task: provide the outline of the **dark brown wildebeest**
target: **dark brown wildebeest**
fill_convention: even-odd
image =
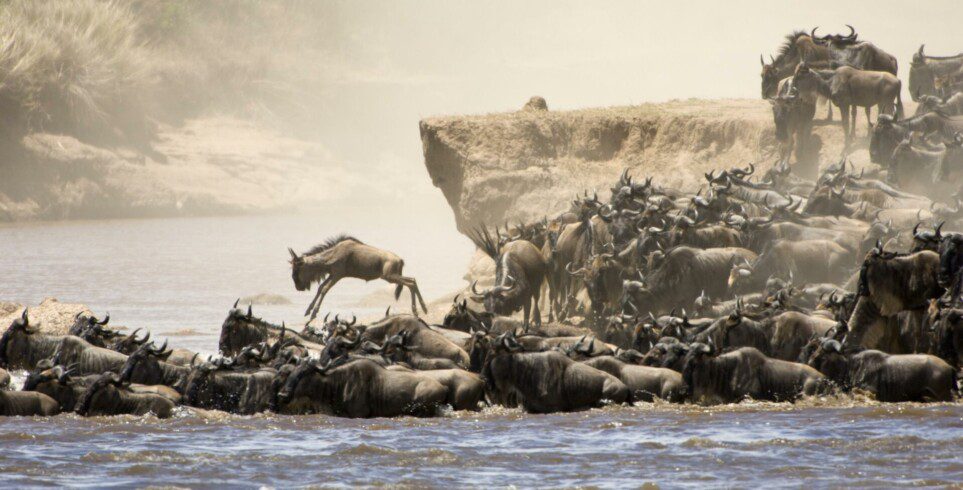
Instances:
[[[792,84],[802,93],[816,93],[830,97],[834,104],[840,108],[846,138],[852,138],[855,134],[857,107],[864,107],[869,127],[872,132],[870,113],[872,106],[878,106],[879,114],[894,114],[899,120],[903,114],[903,108],[900,96],[901,82],[895,75],[882,71],[861,70],[850,66],[841,66],[833,70],[812,70],[804,63],[798,66]],[[852,121],[850,121],[850,108],[852,108]]]
[[[801,151],[810,135],[816,104],[811,94],[804,96],[800,95],[799,91],[786,84],[785,93],[780,92],[777,96],[768,99],[771,103],[774,122],[776,129],[776,139],[781,142],[780,149],[780,162],[788,162],[793,150],[797,149],[797,163],[800,159]],[[799,139],[799,146],[795,145]]]
[[[652,311],[657,313],[666,312],[673,308],[691,308],[695,300],[704,291],[709,297],[720,298],[729,296],[727,280],[733,263],[756,260],[757,256],[753,251],[738,247],[699,249],[684,246],[672,249],[665,253],[658,268],[646,276],[644,281],[623,281],[623,306],[628,300],[641,312]]]
[[[920,115],[932,112],[936,112],[950,116],[963,115],[963,92],[957,92],[943,98],[932,95],[923,95],[919,97],[919,104],[914,115]]]
[[[672,402],[682,402],[684,398],[684,387],[681,374],[668,368],[654,367],[630,364],[613,356],[599,356],[583,361],[584,364],[614,376],[624,383],[629,390],[631,401],[652,401],[657,398]]]
[[[629,399],[629,391],[625,384],[612,375],[573,360],[561,352],[554,350],[542,352],[525,352],[512,333],[507,333],[492,341],[482,372],[490,398],[504,405],[512,398],[529,413],[546,413],[581,410],[599,406],[605,401],[622,404]]]
[[[895,344],[898,334],[888,320],[903,311],[926,309],[930,299],[940,297],[945,292],[939,281],[940,255],[929,250],[910,254],[900,254],[884,251],[882,242],[876,247],[868,253],[860,269],[857,290],[858,299],[848,322],[850,333],[846,342],[848,347],[884,348],[890,352],[906,351],[901,347]]]
[[[354,418],[389,417],[406,415],[421,416],[432,415],[447,399],[448,391],[440,382],[405,371],[390,370],[370,360],[343,357],[321,366],[311,359],[304,359],[287,377],[277,395],[277,412],[288,414],[320,413]]]
[[[829,386],[824,375],[812,367],[798,363],[769,358],[753,347],[745,347],[713,357],[713,349],[706,344],[696,343],[690,346],[683,370],[683,379],[687,387],[690,400],[705,403],[735,403],[747,398],[776,401],[792,401],[803,395],[813,395],[828,392]]]
[[[481,231],[470,236],[477,246],[496,262],[495,283],[493,287],[482,292],[476,290],[477,280],[471,284],[471,291],[474,299],[484,304],[486,311],[502,315],[509,315],[521,309],[524,315],[524,323],[527,327],[532,319],[536,325],[542,323],[538,302],[540,296],[542,284],[549,270],[550,260],[545,257],[542,252],[530,242],[523,240],[513,240],[499,247],[483,226]]]
[[[0,391],[0,416],[46,416],[57,415],[60,411],[60,407],[57,401],[42,393],[26,391]]]
[[[758,289],[765,285],[768,278],[775,276],[786,278],[791,274],[802,283],[833,283],[847,275],[854,262],[853,252],[835,242],[827,240],[777,240],[771,244],[770,248],[754,261],[735,262],[732,266],[728,278],[730,292],[746,292]]]
[[[812,355],[808,363],[817,369],[846,391],[855,388],[870,392],[880,401],[891,402],[916,401],[920,402],[951,401],[956,390],[956,374],[953,368],[943,360],[935,356],[924,354],[892,355],[876,350],[863,350],[856,353],[845,353],[840,342],[830,339],[822,342]]]
[[[925,45],[921,45],[918,52],[914,53],[911,64],[908,83],[910,93],[915,101],[919,101],[921,96],[937,95],[937,89],[936,85],[937,79],[949,79],[955,77],[963,77],[963,53],[952,56],[937,57],[925,55],[924,50]]]
[[[175,404],[167,397],[152,393],[138,393],[131,390],[128,384],[122,381],[120,377],[111,372],[107,372],[91,384],[80,398],[76,408],[77,413],[83,416],[104,416],[128,414],[133,415],[140,415],[153,414],[159,418],[169,418],[172,414]]]
[[[28,312],[25,308],[21,316],[22,317],[15,319],[0,338],[0,367],[11,369],[32,369],[42,360],[52,358],[63,340],[68,337],[43,335],[29,325]],[[79,341],[84,342],[76,337],[71,337]]]
[[[801,31],[795,31],[785,37],[785,41],[779,49],[778,55],[774,58],[770,56],[771,64],[766,64],[762,55],[760,55],[762,87],[762,98],[767,99],[775,98],[780,93],[779,85],[792,75],[800,62],[807,62],[811,65],[817,66],[828,65],[830,55],[827,43],[816,43],[808,33]],[[832,104],[828,104],[827,120],[832,120]]]
[[[896,77],[898,70],[898,65],[896,57],[886,52],[869,42],[864,42],[857,41],[857,35],[853,26],[847,25],[851,33],[847,35],[830,35],[819,37],[815,35],[816,28],[809,34],[815,42],[828,44],[831,60],[843,65],[851,66],[861,70],[880,71],[889,73]]]
[[[312,320],[316,317],[325,296],[336,283],[344,278],[356,278],[368,281],[380,279],[397,285],[395,289],[395,300],[399,297],[404,286],[410,290],[412,312],[417,314],[416,298],[425,313],[427,309],[414,278],[402,275],[404,262],[400,257],[393,253],[368,245],[353,237],[345,235],[340,235],[329,239],[300,256],[291,249],[288,249],[291,256],[292,276],[297,291],[308,291],[312,283],[319,282],[317,293],[305,312]]]

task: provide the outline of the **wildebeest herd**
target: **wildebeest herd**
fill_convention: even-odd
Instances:
[[[874,163],[858,171],[844,158],[825,166],[811,178],[785,154],[765,172],[751,164],[709,172],[696,194],[659,186],[652,178],[637,180],[626,170],[613,182],[606,200],[585,191],[559,216],[498,228],[476,227],[471,238],[495,263],[494,284],[481,290],[477,282],[455,299],[441,324],[431,325],[417,315],[426,308],[414,279],[402,275],[402,259],[348,236],[335,237],[301,256],[291,250],[292,277],[298,291],[319,287],[306,313],[313,320],[299,332],[264,320],[234,304],[222,326],[217,358],[153,343],[148,332],[124,334],[109,327],[108,320],[79,315],[67,336],[50,336],[34,330],[26,311],[0,336],[0,367],[29,372],[21,391],[0,391],[0,415],[48,415],[71,411],[82,415],[147,414],[168,417],[177,405],[245,414],[269,411],[285,414],[319,413],[350,417],[429,416],[445,406],[464,411],[497,404],[542,413],[659,399],[671,403],[730,403],[747,399],[782,401],[858,391],[882,401],[953,401],[959,395],[958,372],[963,362],[963,240],[960,183],[959,89],[963,78],[963,56],[931,58],[920,48],[911,65],[910,88],[919,104],[917,115],[903,118],[896,59],[855,34],[817,37],[814,31],[791,33],[779,55],[763,66],[763,96],[772,99],[778,137],[807,137],[819,96],[832,101],[848,121],[849,110],[878,104],[881,113],[871,131],[870,154]],[[412,314],[389,314],[367,325],[337,315],[314,321],[326,293],[343,277],[380,278],[410,290]],[[9,373],[0,368],[0,384],[10,385]],[[844,122],[847,141],[854,130]]]

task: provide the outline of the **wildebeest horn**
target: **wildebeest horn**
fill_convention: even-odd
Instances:
[[[293,251],[293,249],[289,247],[288,250],[291,256],[292,260],[297,260],[298,258],[298,257],[297,253]]]
[[[918,51],[918,55],[921,57],[925,56],[924,54],[924,50],[925,44],[921,44],[921,45]]]
[[[250,303],[249,305],[246,316],[249,318],[252,318],[253,314],[252,310],[252,306]]]
[[[110,318],[110,315],[108,311],[103,321],[97,322],[98,325],[105,325],[109,322]]]
[[[942,221],[936,226],[935,231],[935,236],[937,240],[941,239],[941,230],[942,226],[946,223]]]
[[[817,26],[813,28],[810,33],[810,37],[813,39],[819,39],[815,34],[815,33],[818,28],[818,26]]]
[[[232,307],[233,309],[237,309],[240,299],[241,298],[237,298],[235,302]]]
[[[856,32],[854,28],[851,25],[847,24],[846,25],[850,30],[851,31],[850,33],[846,38],[850,39],[854,39],[856,36]]]
[[[353,313],[351,322],[347,323],[347,327],[348,325],[350,327],[355,325],[356,321],[357,320],[355,315]]]
[[[474,299],[479,300],[477,299],[483,298],[486,292],[478,292],[476,288],[477,284],[477,280],[474,280],[470,286],[470,290],[472,294]]]
[[[571,267],[573,266],[572,262],[569,262],[566,266],[565,268],[567,272],[568,272],[572,275],[581,275],[585,273],[586,269],[583,267],[573,271]]]
[[[921,223],[922,222],[919,222],[913,227],[912,232],[914,237],[917,237],[918,235],[918,229]]]

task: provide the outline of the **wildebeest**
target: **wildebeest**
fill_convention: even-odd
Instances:
[[[922,135],[927,136],[937,134],[948,140],[952,140],[957,132],[963,131],[963,117],[954,117],[935,112],[924,114],[903,119],[895,119],[892,115],[881,114],[872,130],[869,149],[871,161],[882,165],[888,165],[892,163],[892,156],[897,145],[915,131]]]
[[[614,376],[624,383],[629,390],[631,401],[651,401],[656,398],[674,402],[681,402],[684,398],[685,389],[681,374],[670,369],[629,364],[613,356],[599,356],[583,361],[584,364]]]
[[[406,332],[405,344],[409,350],[427,358],[448,359],[460,366],[467,367],[469,363],[468,353],[439,332],[433,329],[422,320],[412,315],[398,314],[382,319],[364,328],[360,338],[363,341],[367,340],[382,345],[391,337]]]
[[[272,401],[270,392],[277,370],[267,368],[252,372],[244,372],[237,370],[222,360],[216,360],[212,362],[206,362],[195,365],[188,375],[184,384],[184,404],[200,408],[220,410],[228,412],[250,414],[265,410],[269,407]]]
[[[414,278],[402,275],[404,262],[400,257],[393,253],[368,245],[353,237],[345,235],[340,235],[329,239],[301,255],[296,254],[292,249],[288,249],[291,256],[292,276],[297,291],[308,291],[312,283],[316,282],[320,283],[316,294],[305,312],[312,320],[316,317],[325,296],[336,283],[346,277],[356,278],[368,281],[380,279],[397,285],[395,289],[395,300],[399,297],[404,287],[410,289],[412,313],[417,314],[416,298],[425,313],[427,308]]]
[[[538,303],[542,285],[550,264],[541,251],[530,242],[523,240],[510,241],[499,248],[497,244],[483,227],[481,231],[471,236],[476,245],[496,262],[495,286],[482,292],[476,290],[476,280],[470,288],[474,299],[484,304],[486,311],[503,315],[511,314],[519,310],[523,310],[525,326],[529,324],[532,319],[536,325],[542,323]]]
[[[48,396],[41,393],[26,391],[0,391],[0,416],[50,416],[60,413],[60,406],[56,401]]]
[[[803,395],[814,395],[828,391],[825,377],[812,367],[802,364],[769,358],[753,347],[745,347],[729,352],[714,356],[713,351],[708,345],[697,343],[692,345],[686,357],[683,373],[683,379],[687,386],[690,399],[708,403],[727,403],[738,402],[747,397],[759,400],[792,401]]]
[[[784,278],[793,275],[802,283],[813,283],[834,282],[846,274],[853,263],[853,252],[832,241],[824,240],[775,240],[769,249],[752,262],[746,261],[733,263],[728,279],[728,284],[731,291],[740,292],[759,289],[764,285],[767,279],[775,275]]]
[[[322,366],[309,359],[303,360],[287,378],[277,396],[277,412],[282,413],[320,413],[354,418],[387,417],[406,415],[424,416],[432,414],[447,399],[448,390],[438,381],[418,376],[409,372],[389,370],[370,360],[342,358]]]
[[[902,118],[903,110],[900,94],[901,82],[895,75],[881,71],[860,70],[849,66],[841,66],[833,70],[814,70],[801,63],[793,78],[793,86],[803,93],[817,93],[830,98],[840,109],[846,138],[852,138],[855,133],[856,107],[864,107],[868,123],[871,123],[870,111],[873,106],[878,106],[880,114],[893,114],[895,109],[896,118]],[[848,112],[852,106],[852,123]]]
[[[897,76],[898,66],[896,57],[886,52],[869,42],[857,40],[857,34],[852,26],[847,25],[851,33],[847,35],[830,35],[819,37],[815,35],[816,27],[811,31],[810,35],[815,42],[822,42],[828,45],[831,59],[840,64],[863,70],[881,71]]]
[[[126,383],[117,375],[111,372],[106,372],[90,385],[80,398],[76,408],[77,413],[83,416],[137,415],[152,414],[159,418],[169,418],[172,414],[175,404],[167,397],[152,393],[139,393],[132,391]]]
[[[908,83],[910,93],[915,101],[919,101],[919,96],[937,95],[936,79],[951,79],[955,77],[963,77],[963,53],[951,56],[929,56],[924,53],[925,45],[921,45],[919,49],[913,56],[911,64]]]
[[[844,389],[858,388],[872,393],[878,400],[886,402],[915,401],[950,401],[957,390],[955,370],[939,357],[925,354],[903,355],[891,355],[875,350],[865,350],[855,353],[845,353],[841,344],[835,340],[826,340],[815,350],[808,364],[816,368]]]
[[[900,254],[884,251],[881,243],[868,253],[860,269],[857,292],[858,298],[848,324],[851,331],[846,345],[858,346],[862,344],[868,346],[876,346],[882,336],[887,333],[885,318],[893,316],[905,310],[919,310],[927,307],[930,299],[938,297],[944,292],[939,282],[940,255],[930,251],[923,251],[911,254]],[[864,334],[871,328],[877,329],[872,338],[863,339]]]
[[[732,264],[738,262],[753,261],[758,257],[755,253],[746,249],[735,247],[702,249],[680,246],[666,252],[661,260],[661,264],[652,272],[646,276],[644,282],[625,280],[623,284],[623,302],[631,301],[639,311],[665,312],[672,308],[691,308],[694,301],[702,292],[717,298],[728,296],[728,278]]]
[[[525,352],[511,333],[501,336],[492,343],[482,373],[491,398],[502,402],[513,399],[529,413],[545,413],[581,410],[599,406],[605,401],[622,404],[628,400],[629,390],[619,379],[609,374],[575,361],[555,350],[540,352]]]
[[[62,340],[67,337],[45,335],[34,329],[29,324],[28,312],[25,308],[20,317],[15,319],[0,338],[0,367],[15,369],[33,369],[40,361],[53,357]],[[79,341],[79,338],[73,337]]]

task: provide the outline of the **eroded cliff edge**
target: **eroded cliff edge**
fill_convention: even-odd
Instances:
[[[653,176],[659,184],[694,191],[704,180],[704,172],[752,162],[766,170],[777,158],[778,148],[775,140],[770,104],[763,100],[734,99],[730,100],[690,100],[633,106],[562,111],[523,111],[483,115],[431,117],[420,122],[425,164],[435,186],[441,189],[453,210],[459,230],[463,232],[480,223],[492,224],[550,216],[566,209],[576,192],[597,189],[602,197],[623,169],[630,168],[633,176]],[[820,161],[839,156],[842,148],[841,129],[835,125],[817,125],[813,132],[822,147]]]

